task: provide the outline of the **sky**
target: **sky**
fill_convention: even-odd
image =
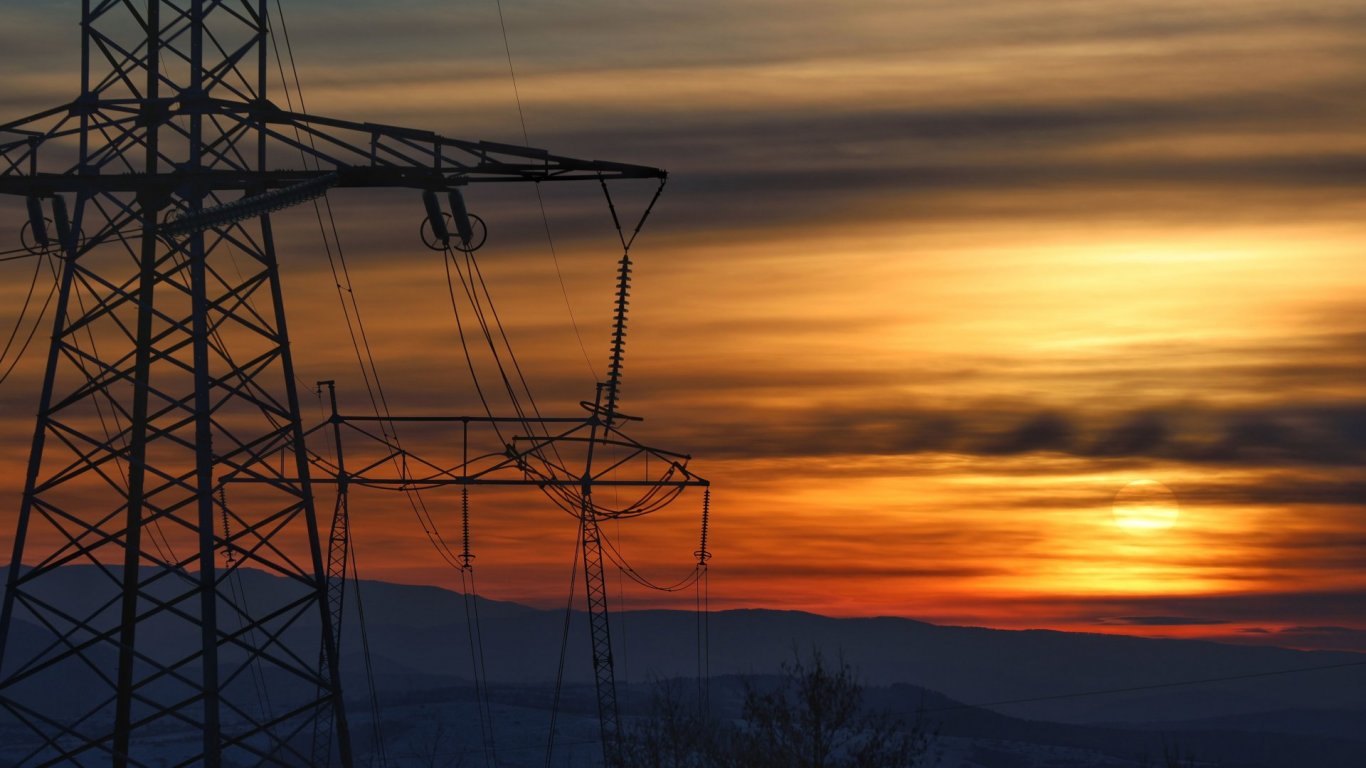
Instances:
[[[709,606],[799,609],[840,616],[897,615],[943,623],[1204,638],[1299,647],[1366,649],[1366,264],[1366,11],[1359,2],[990,0],[980,2],[753,0],[533,2],[479,2],[284,2],[284,9],[309,111],[666,168],[671,180],[637,242],[622,410],[645,418],[631,430],[642,441],[695,456],[691,467],[713,483]],[[534,188],[469,189],[466,201],[489,222],[489,243],[478,255],[510,338],[544,412],[575,414],[606,366],[618,242],[597,185],[543,185],[544,222]],[[414,193],[331,192],[365,325],[394,411],[475,412],[439,258],[416,239],[422,206]],[[550,607],[564,601],[575,524],[539,497],[489,493],[472,499],[481,593]],[[368,407],[312,211],[278,213],[284,291],[300,379],[337,379],[344,411]],[[71,98],[77,86],[75,2],[20,6],[0,34],[0,108],[13,117]],[[458,586],[403,502],[358,492],[351,503],[359,566],[367,578]],[[695,494],[653,517],[608,524],[607,534],[641,574],[668,582],[690,570],[701,501]],[[43,353],[32,349],[0,389],[0,549],[10,550]],[[656,595],[612,575],[616,606],[692,608],[695,594]],[[14,323],[30,267],[0,263],[0,329]],[[634,222],[654,187],[623,182],[612,192],[623,219]],[[447,534],[457,529],[456,500],[436,495],[432,503]],[[19,206],[5,204],[0,229],[17,237]],[[309,393],[305,419],[322,417]]]

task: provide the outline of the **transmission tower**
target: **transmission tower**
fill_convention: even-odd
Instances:
[[[0,193],[26,199],[25,245],[57,266],[57,304],[0,622],[0,705],[40,742],[20,765],[241,765],[314,765],[313,736],[325,722],[335,762],[352,764],[313,490],[269,213],[343,187],[402,187],[450,195],[469,183],[664,178],[659,169],[562,157],[532,148],[449,139],[426,131],[318,117],[267,100],[269,24],[266,0],[82,0],[80,25],[82,66],[79,95],[70,102],[0,126]],[[287,588],[251,592],[248,569],[274,573]],[[253,481],[228,504],[222,493],[224,478]],[[167,746],[164,735],[175,728],[196,733],[195,743]],[[73,595],[68,565],[95,574]]]

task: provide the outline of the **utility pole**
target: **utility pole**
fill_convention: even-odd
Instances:
[[[471,183],[665,178],[661,169],[563,157],[527,147],[446,138],[427,131],[320,117],[280,107],[267,97],[270,27],[267,0],[81,0],[81,87],[75,100],[0,126],[0,192],[27,201],[26,243],[59,270],[56,311],[0,620],[0,706],[40,740],[21,765],[151,766],[166,729],[190,729],[200,738],[174,755],[176,765],[308,765],[315,732],[334,732],[332,762],[350,768],[352,757],[341,693],[328,587],[270,214],[338,187],[399,187],[448,196],[455,211],[461,188]],[[268,571],[288,587],[252,591],[252,571]],[[72,595],[69,565],[87,569],[92,587]],[[225,496],[223,477],[252,480],[248,492]],[[51,695],[75,687],[81,691],[76,704]]]

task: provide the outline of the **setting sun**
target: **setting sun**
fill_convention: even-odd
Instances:
[[[1116,525],[1127,532],[1140,533],[1167,530],[1176,524],[1179,516],[1179,506],[1174,493],[1164,485],[1155,481],[1145,479],[1131,482],[1124,486],[1116,495],[1113,506],[1113,513]]]

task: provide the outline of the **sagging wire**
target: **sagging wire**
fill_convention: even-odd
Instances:
[[[245,633],[252,659],[247,667],[262,715],[266,722],[274,720],[273,706],[271,701],[261,658],[263,651],[259,644],[255,624],[248,626],[249,608],[245,586],[241,582],[241,569],[234,566],[234,558],[229,542],[231,538],[230,518],[231,514],[227,499],[225,483],[218,483],[217,498],[221,511],[224,534],[225,558],[228,564],[229,575],[227,579],[232,596],[232,606],[237,617],[239,634]]]
[[[375,416],[391,417],[391,413],[360,312],[329,197],[325,195],[313,202],[325,250],[352,345]],[[447,563],[453,567],[458,566],[419,490],[406,487],[401,490],[429,541]],[[290,63],[301,112],[307,115],[307,109],[287,27],[280,1],[276,0],[276,8]],[[288,106],[293,111],[293,102],[276,37],[271,35],[277,63]],[[381,433],[401,447],[397,430],[391,420],[380,421]],[[309,160],[303,149],[303,140],[296,125],[295,132],[300,148],[301,158],[307,168]],[[406,468],[395,460],[395,467],[401,476],[406,476]],[[323,221],[324,209],[330,225],[331,241]],[[315,146],[314,139],[311,133],[308,137],[309,146]],[[336,248],[336,261],[333,257],[334,243]]]
[[[381,766],[387,766],[387,751],[385,747],[379,702],[366,621],[361,589],[361,579],[359,575],[354,542],[350,535],[349,525],[347,531],[347,548],[350,555],[353,591],[356,599],[357,615],[361,636],[364,663],[370,702],[373,735]]]
[[[528,433],[538,434],[505,365],[493,331],[495,327],[532,413],[539,417],[540,413],[502,323],[477,260],[466,252],[464,268],[448,245],[444,261],[449,294],[467,364],[485,412],[492,416],[491,404],[479,381],[454,286],[455,276],[460,277],[461,289],[469,303],[485,343],[488,347],[512,406]],[[616,230],[623,247],[623,266],[619,276],[617,308],[614,327],[612,364],[608,387],[608,428],[615,408],[615,385],[619,382],[624,345],[626,302],[625,294],[630,278],[629,250],[663,191],[664,183],[660,184],[629,238],[625,235],[605,180],[600,178]],[[655,488],[630,508],[613,510],[595,506],[605,517],[630,517],[656,510],[670,502],[678,495],[674,492],[662,492]],[[581,515],[581,495],[572,487],[546,484],[542,489],[568,514]],[[520,454],[520,458],[541,462],[543,471],[538,473],[528,465],[523,467],[529,474],[557,478],[555,467],[536,450]],[[544,442],[555,452],[560,466],[556,441],[548,439]],[[495,428],[501,442],[508,444],[501,432]],[[456,275],[451,274],[453,264]]]
[[[492,706],[482,641],[482,630],[478,612],[478,596],[475,584],[473,571],[469,570],[467,583],[462,577],[462,587],[465,606],[467,633],[470,646],[476,699],[480,712],[481,734],[485,745],[484,759],[487,766],[497,766],[497,748],[493,723]]]
[[[320,204],[317,198],[313,203],[328,260],[354,352],[375,414],[391,416],[373,353],[356,298],[329,198],[324,194]],[[387,765],[387,753],[384,747],[372,661],[360,590],[354,545],[349,546],[367,678],[370,687],[373,728],[381,767]],[[450,552],[419,492],[409,490],[404,495],[429,541],[442,557],[449,561]],[[276,0],[276,8],[286,45],[302,112],[307,113],[300,80],[280,0]],[[272,35],[276,58],[289,107],[293,108],[276,38]],[[388,438],[392,432],[393,444],[401,446],[397,432],[391,421],[380,421],[381,432]],[[330,245],[322,218],[325,208],[333,237]],[[407,468],[395,460],[396,469],[404,476]],[[306,167],[308,162],[300,140],[300,153]],[[337,261],[333,261],[332,244],[336,245]],[[350,295],[350,306],[348,311],[346,295]],[[312,147],[314,140],[310,133],[308,140]],[[338,273],[337,262],[342,266]],[[355,327],[351,320],[354,313]],[[296,139],[299,132],[296,125]]]
[[[571,564],[569,586],[563,622],[560,650],[547,741],[545,767],[551,768],[553,759],[559,707],[561,700],[569,634],[574,602],[576,595],[576,583],[586,518],[581,517],[579,531],[576,537],[574,553]]]
[[[704,580],[707,574],[708,563],[712,556],[708,546],[710,522],[710,487],[704,488],[699,539],[699,548],[693,553],[697,560],[691,572],[672,584],[659,584],[646,577],[634,568],[616,545],[606,536],[601,537],[609,558],[623,574],[641,586],[655,591],[668,593],[681,591]]]
[[[59,282],[55,278],[32,325],[13,358],[0,376],[0,384],[4,383],[15,369],[33,340],[57,291]],[[0,354],[0,365],[4,364],[22,327],[38,285],[39,279],[46,261],[38,259],[16,322]]]
[[[497,766],[497,751],[484,650],[482,639],[482,627],[478,611],[478,595],[473,566],[474,556],[471,552],[470,537],[470,510],[468,485],[461,485],[461,496],[462,553],[459,557],[462,592],[476,698],[480,711],[480,725],[485,746],[484,757],[487,766]],[[462,474],[468,472],[468,422],[463,427],[462,444]]]
[[[641,586],[654,591],[669,593],[682,591],[693,585],[701,576],[703,566],[699,564],[693,566],[688,574],[674,583],[665,585],[658,584],[646,577],[634,568],[608,537],[603,535],[602,539],[609,558],[627,577]]]
[[[498,341],[506,351],[517,381],[535,419],[541,419],[541,412],[514,351],[476,259],[467,252],[464,268],[449,246],[444,261],[449,295],[463,354],[478,396],[486,414],[493,417],[492,407],[479,379],[456,292],[454,277],[458,277],[482,336],[496,367],[508,398],[524,430],[542,445],[549,447],[553,460],[543,455],[541,447],[519,453],[495,423],[494,430],[500,442],[507,447],[508,454],[528,476],[558,481],[568,476],[555,439],[541,422],[532,419],[503,361]],[[541,487],[553,500],[563,489],[552,484]],[[564,503],[557,502],[568,514],[577,515],[578,511],[567,508]],[[498,332],[496,340],[493,330],[496,326]]]
[[[514,385],[505,365],[492,329],[496,328],[501,341],[531,413],[540,418],[541,414],[506,332],[476,259],[471,253],[466,253],[464,270],[448,247],[451,264],[455,263],[456,271],[502,382],[510,403],[525,430],[530,434],[548,438],[549,434],[543,430],[538,433],[522,402],[522,396]],[[474,375],[472,358],[462,329],[461,339],[467,361]],[[554,443],[550,442],[551,451],[558,457],[557,449]],[[533,457],[544,462],[538,451]],[[487,401],[483,400],[486,410],[490,410]]]
[[[595,371],[576,318],[559,261],[539,180],[533,183],[548,247],[556,272],[561,291],[580,350],[591,377],[596,377]],[[496,5],[514,97],[517,108],[524,144],[529,146],[531,143],[517,81],[505,18],[500,0],[496,0]]]
[[[540,413],[502,323],[476,259],[467,251],[463,269],[448,243],[443,261],[449,295],[462,348],[476,393],[486,413],[493,417],[491,405],[480,381],[468,340],[451,269],[453,264],[480,331],[488,348],[512,407],[527,433],[546,438],[543,445],[521,454],[507,441],[495,421],[493,425],[495,433],[528,476],[559,480],[558,467],[563,465],[556,443],[540,421],[532,422],[505,365],[493,332],[495,326],[531,411],[540,419]],[[605,517],[618,519],[655,511],[677,498],[683,488],[665,488],[657,484],[629,507],[605,510],[589,501],[586,505],[583,492],[553,484],[543,484],[542,488],[555,503],[580,520],[580,535],[576,541],[555,695],[547,746],[547,767],[552,763],[570,617],[572,610],[577,564],[582,542],[582,531],[589,515],[601,510]],[[607,423],[609,430],[614,416],[624,350],[624,328],[631,267],[629,249],[663,189],[661,184],[629,239],[625,236],[605,182],[600,178],[623,250],[620,268],[611,362]],[[469,540],[468,486],[462,486],[462,553],[455,559],[460,563],[463,587],[468,573],[467,602],[467,625],[471,632],[471,652],[475,653],[475,622],[470,621],[468,601],[470,595],[475,594]],[[672,591],[696,582],[699,573],[705,573],[705,555],[693,574],[674,585],[663,587],[654,584],[634,570],[608,540],[609,555],[618,565],[620,572],[647,586]],[[592,367],[582,340],[555,252],[543,199],[537,184],[536,191],[561,287],[586,364]],[[492,745],[491,710],[486,695],[481,695],[481,718],[487,744]],[[512,61],[500,2],[499,11],[510,70]],[[663,481],[671,479],[681,467],[671,462]],[[545,447],[556,453],[556,461],[552,463],[540,454]],[[526,131],[525,120],[518,95],[518,107],[525,139]],[[482,641],[477,648],[482,668]],[[701,550],[705,552],[705,522]],[[615,470],[622,462],[614,462],[609,471]],[[461,473],[467,475],[467,460]],[[540,467],[533,467],[529,461],[535,461]],[[480,685],[476,672],[476,689]]]
[[[680,468],[676,465],[658,480],[658,484],[654,485],[632,504],[623,508],[609,508],[590,499],[581,503],[582,491],[575,486],[546,484],[541,488],[550,500],[571,516],[579,517],[584,509],[591,509],[601,519],[627,519],[657,512],[672,503],[684,490],[681,486],[665,485],[673,482],[673,478]],[[549,475],[538,475],[532,468],[524,466],[523,470],[534,479],[553,480]],[[574,503],[580,503],[579,507],[573,507]]]

